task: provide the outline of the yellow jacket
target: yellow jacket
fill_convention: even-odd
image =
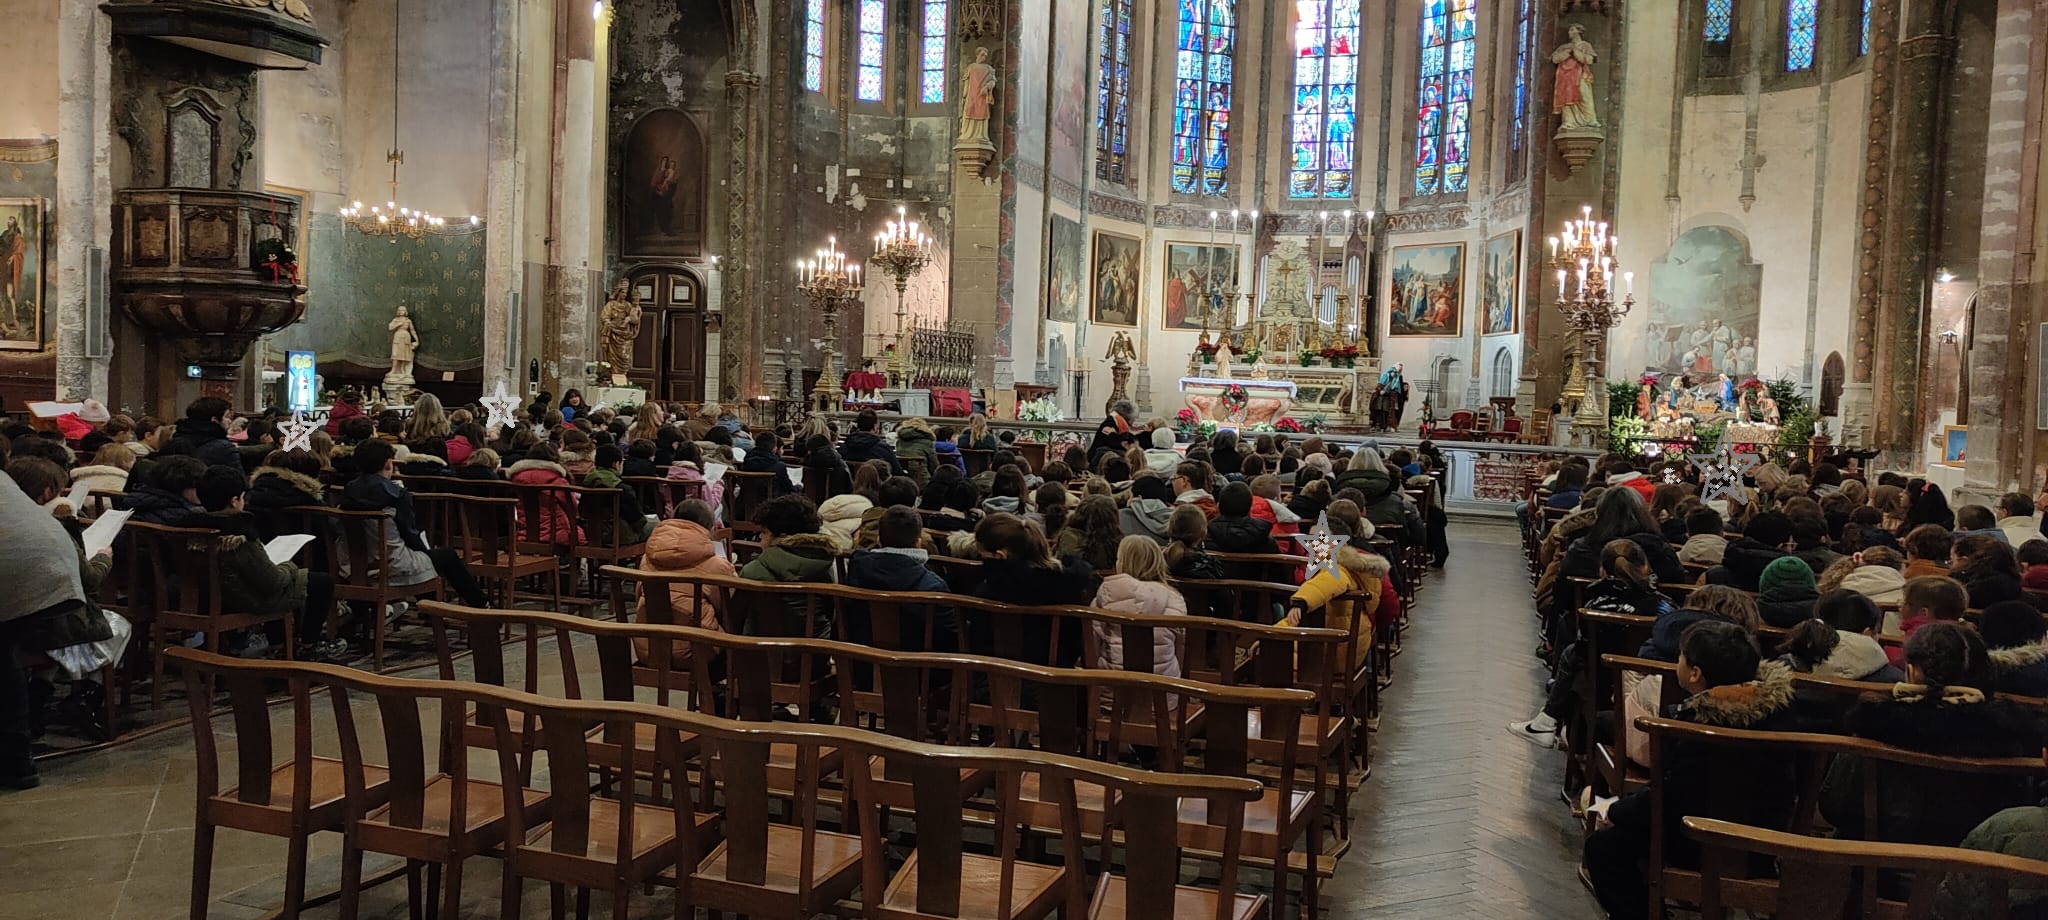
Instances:
[[[1362,616],[1369,619],[1359,624],[1360,641],[1354,651],[1353,667],[1358,666],[1357,653],[1370,645],[1371,626],[1369,616],[1378,607],[1383,579],[1390,571],[1390,564],[1385,558],[1347,546],[1338,549],[1335,568],[1325,567],[1299,587],[1291,598],[1310,611],[1325,609],[1325,627],[1350,632],[1354,621]],[[1363,609],[1357,598],[1363,596]]]

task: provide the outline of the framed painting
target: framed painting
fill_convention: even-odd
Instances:
[[[42,198],[0,198],[0,350],[39,351],[44,347],[45,204]]]
[[[1202,328],[1205,307],[1212,314],[1222,305],[1210,299],[1212,277],[1216,287],[1226,291],[1237,286],[1238,250],[1234,245],[1211,246],[1182,243],[1168,243],[1165,248],[1166,270],[1162,308],[1162,328],[1166,330],[1198,330]]]
[[[1514,334],[1518,327],[1519,266],[1521,230],[1512,230],[1488,240],[1484,245],[1481,302],[1482,335]]]
[[[1388,334],[1395,337],[1456,337],[1462,332],[1463,300],[1464,243],[1395,247],[1391,254],[1389,276],[1390,310]]]
[[[1047,318],[1051,322],[1071,323],[1077,321],[1084,296],[1083,231],[1077,221],[1055,213],[1051,218]]]
[[[676,109],[664,108],[650,111],[635,122],[625,137],[619,192],[619,236],[622,253],[630,258],[696,257],[703,247],[705,216],[705,149],[701,131],[691,117]]]
[[[1968,426],[1944,425],[1941,442],[1942,450],[1941,464],[1959,466],[1967,460]]]
[[[1091,281],[1093,289],[1091,321],[1098,324],[1135,327],[1139,317],[1138,288],[1142,273],[1142,251],[1139,239],[1098,230],[1094,239]]]

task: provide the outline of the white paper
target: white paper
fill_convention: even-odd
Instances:
[[[279,564],[289,561],[304,547],[314,539],[313,535],[301,534],[286,534],[273,539],[265,544],[265,550],[271,564]]]
[[[707,482],[715,483],[723,480],[730,467],[726,464],[707,462],[703,470],[704,476]]]
[[[730,448],[732,454],[736,462],[743,462],[747,454],[746,449],[735,446]]]
[[[76,514],[80,509],[85,508],[90,496],[91,486],[90,481],[79,481],[74,483],[65,499]]]
[[[803,476],[806,468],[798,464],[797,466],[787,466],[786,469],[789,476],[793,483],[800,489],[803,485]]]
[[[121,529],[132,515],[132,511],[124,510],[112,510],[101,515],[81,535],[85,556],[90,557],[105,549],[110,548]]]
[[[81,411],[84,407],[82,402],[30,401],[25,403],[26,407],[36,418],[54,418],[67,414],[73,414]]]

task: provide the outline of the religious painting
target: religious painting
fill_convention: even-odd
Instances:
[[[1967,459],[1968,426],[1944,425],[1941,439],[1942,457],[1941,463],[1945,465],[1962,465]]]
[[[1093,296],[1091,318],[1094,323],[1107,325],[1136,326],[1139,318],[1138,293],[1142,263],[1141,245],[1138,239],[1099,230],[1095,235],[1092,261]]]
[[[1084,153],[1088,150],[1087,102],[1091,99],[1084,90],[1052,93],[1049,116],[1051,137],[1048,171],[1054,181],[1048,188],[1077,193],[1082,179]],[[1086,3],[1055,4],[1051,54],[1053,86],[1082,89],[1089,85],[1086,67],[1092,50],[1088,32],[1090,9]]]
[[[1516,331],[1518,313],[1520,230],[1514,230],[1488,240],[1484,246],[1481,300],[1482,335],[1510,334]]]
[[[1205,311],[1211,318],[1207,328],[1220,329],[1224,321],[1216,315],[1224,306],[1222,291],[1234,289],[1237,283],[1238,251],[1236,246],[1210,246],[1169,242],[1166,246],[1166,273],[1162,306],[1162,328],[1168,330],[1198,330],[1204,328]]]
[[[40,351],[44,344],[44,273],[45,241],[44,203],[42,198],[0,198],[0,350]]]
[[[1758,322],[1761,301],[1762,267],[1750,258],[1748,241],[1732,228],[1713,225],[1692,228],[1681,234],[1664,256],[1651,264],[1644,340],[1646,369],[1703,380],[1725,374],[1738,381],[1759,373]],[[1623,284],[1616,299],[1628,292]],[[1617,378],[1635,375],[1616,373]]]
[[[1084,294],[1085,282],[1082,229],[1076,221],[1059,214],[1051,214],[1047,319],[1052,322],[1069,323],[1077,321]]]
[[[625,142],[619,181],[620,245],[624,258],[700,256],[704,238],[705,211],[704,146],[701,132],[689,116],[674,109],[657,109],[640,118],[630,130]]]
[[[1388,334],[1395,337],[1453,337],[1462,334],[1464,243],[1396,247],[1392,250],[1389,270],[1391,311]]]

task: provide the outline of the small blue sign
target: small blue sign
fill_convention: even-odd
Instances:
[[[287,389],[289,409],[296,412],[310,412],[315,408],[318,394],[315,357],[312,351],[290,351],[287,355]]]

